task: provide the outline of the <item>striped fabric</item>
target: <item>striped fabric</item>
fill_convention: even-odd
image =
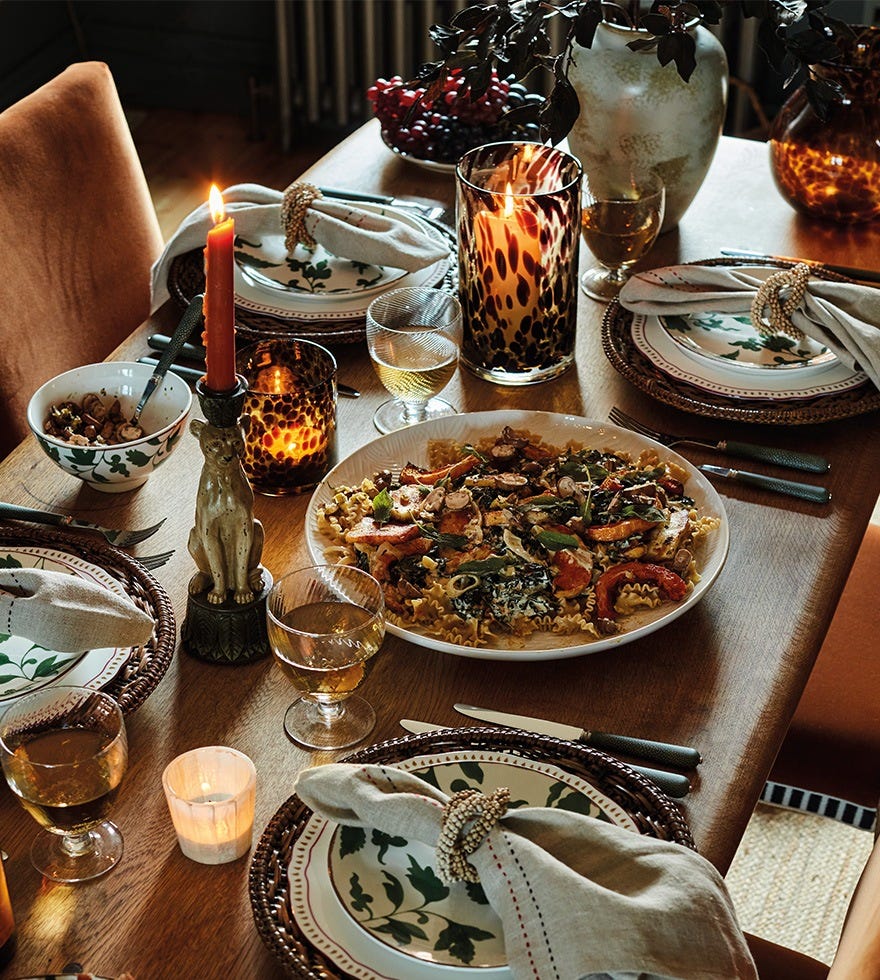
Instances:
[[[874,831],[877,820],[877,810],[868,808],[830,796],[775,782],[767,781],[761,796],[762,802],[790,809],[797,810],[831,818],[866,831]]]

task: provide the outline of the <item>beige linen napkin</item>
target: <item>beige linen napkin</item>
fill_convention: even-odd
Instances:
[[[758,287],[778,268],[678,265],[651,270],[633,275],[620,291],[619,298],[621,305],[635,313],[680,315],[708,311],[727,313],[748,313]],[[880,389],[880,289],[862,285],[811,278],[801,302],[792,315],[792,323],[807,335],[831,349],[843,363],[854,369],[864,371],[875,385]]]
[[[683,846],[643,836],[578,813],[548,808],[525,808],[509,812],[470,857],[489,902],[502,921],[510,969],[515,980],[575,980],[606,975],[689,980],[755,980],[757,975],[721,876],[708,861]],[[295,789],[302,801],[317,813],[340,824],[368,827],[437,845],[446,795],[417,777],[388,766],[332,764],[301,771]]]
[[[313,237],[331,253],[361,262],[398,268],[411,272],[424,268],[449,254],[444,243],[389,215],[379,215],[355,207],[343,201],[320,198],[312,203],[305,219],[306,227]],[[222,191],[227,214],[235,218],[235,234],[250,240],[273,223],[277,224],[278,233],[283,236],[280,217],[283,192],[254,184],[237,184]],[[205,202],[183,220],[152,269],[152,312],[168,299],[167,279],[172,260],[179,255],[205,245],[207,233],[213,224],[209,205]]]
[[[147,642],[153,633],[154,619],[129,600],[101,586],[67,573],[27,568],[2,568],[0,572],[0,632],[22,637],[56,652],[76,652],[99,648],[136,646]]]

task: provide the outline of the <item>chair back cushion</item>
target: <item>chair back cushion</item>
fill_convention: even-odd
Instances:
[[[32,392],[46,380],[71,367],[104,359],[150,312],[150,267],[162,250],[162,237],[145,179],[109,68],[101,63],[78,63],[0,114],[0,413],[6,424],[0,428],[0,458],[28,433],[25,410]]]

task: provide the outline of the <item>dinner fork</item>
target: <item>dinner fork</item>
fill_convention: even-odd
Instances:
[[[830,462],[818,455],[730,440],[723,440],[713,442],[682,435],[675,435],[654,429],[628,415],[615,406],[611,410],[608,417],[612,423],[639,433],[670,447],[680,444],[686,444],[704,447],[732,456],[757,460],[796,470],[819,473],[827,472],[830,467]]]
[[[173,548],[172,550],[154,555],[148,556],[133,556],[137,562],[138,562],[148,570],[151,571],[160,567],[166,563],[175,552]]]
[[[118,547],[128,547],[144,541],[158,531],[164,522],[165,518],[150,527],[130,531],[105,527],[67,515],[19,506],[0,501],[0,517],[4,517],[57,527],[89,530],[101,533],[108,542]]]

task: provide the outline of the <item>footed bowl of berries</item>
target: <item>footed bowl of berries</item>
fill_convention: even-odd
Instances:
[[[369,88],[367,95],[380,122],[382,139],[391,150],[412,163],[437,172],[453,172],[458,161],[465,152],[477,146],[507,140],[536,141],[540,139],[537,113],[544,101],[543,96],[529,93],[523,85],[500,78],[494,70],[487,91],[476,100],[471,97],[460,71],[454,70],[445,77],[440,93],[429,100],[427,87],[415,87],[398,76],[388,79],[380,78]]]

